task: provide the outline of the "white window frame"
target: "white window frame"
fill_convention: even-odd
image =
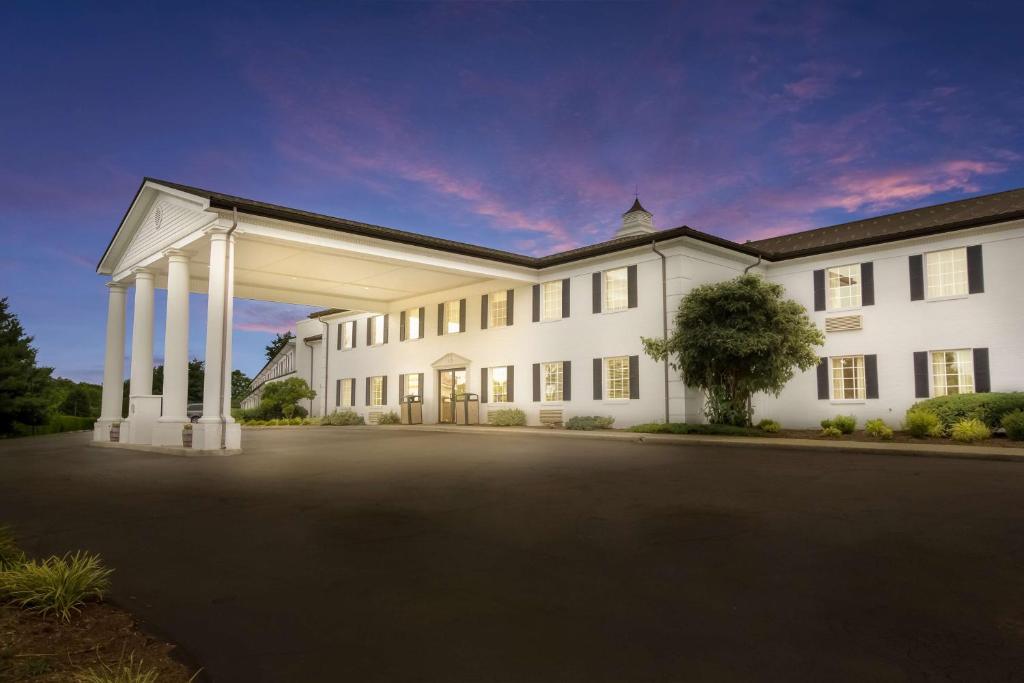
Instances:
[[[861,262],[828,267],[825,271],[826,283],[826,308],[831,311],[854,310],[862,307],[863,288],[862,267]],[[837,279],[844,277],[854,277],[856,282],[852,285],[838,285],[833,288],[833,272]],[[852,293],[845,295],[841,293],[835,297],[833,293],[837,290],[841,291],[847,289]],[[855,272],[845,273],[850,269],[855,269]]]
[[[541,401],[547,403],[560,403],[564,401],[564,361],[541,362]],[[554,390],[549,392],[549,378],[556,377],[557,379]]]
[[[405,310],[405,341],[415,340],[420,338],[420,333],[423,323],[419,316],[420,311],[419,307]],[[414,319],[416,322],[416,327],[415,334],[412,334],[412,327],[411,323]]]
[[[852,403],[862,403],[867,401],[866,375],[864,355],[850,354],[851,355],[835,356],[829,358],[829,369],[830,389],[833,402]],[[846,394],[848,389],[847,383],[851,378],[847,376],[847,369],[852,369],[853,373],[853,397]],[[854,360],[853,368],[845,368],[838,364],[848,360]],[[841,391],[837,391],[837,380],[841,385]]]
[[[611,401],[630,401],[630,385],[631,379],[630,375],[629,356],[621,356],[607,357],[603,359],[603,385],[604,400]],[[622,363],[620,376],[613,381],[612,368],[613,363]]]
[[[602,273],[602,312],[610,313],[628,310],[629,306],[629,270],[627,266],[607,270]],[[619,281],[614,288],[610,278],[614,273],[617,277],[620,272],[622,277],[621,287]]]
[[[399,402],[404,402],[406,396],[414,393],[419,396],[423,396],[422,390],[423,388],[419,386],[419,373],[405,373],[403,376],[403,395],[399,397]],[[416,386],[416,391],[414,392],[410,390],[410,386],[413,382]],[[410,382],[410,377],[414,381]]]
[[[370,346],[377,346],[383,344],[386,323],[384,315],[376,315],[367,319],[367,322],[370,327]]]
[[[508,327],[507,317],[508,307],[507,302],[508,294],[508,290],[499,290],[488,295],[488,327],[493,328]]]
[[[370,407],[380,407],[384,406],[383,399],[383,376],[375,376],[370,378],[371,383],[370,398],[371,396]]]
[[[341,378],[341,393],[338,404],[338,407],[351,408],[353,407],[353,400],[352,402],[353,391],[352,386],[355,380],[352,378]]]
[[[541,312],[540,319],[543,323],[562,319],[563,304],[562,299],[563,288],[562,279],[543,282],[540,286],[540,302]],[[549,307],[553,311],[549,315]]]
[[[508,366],[497,366],[489,369],[488,374],[489,393],[488,400],[493,403],[509,403],[508,396]],[[500,393],[496,390],[496,384],[499,380],[495,376],[496,371],[501,371],[505,376],[500,381],[504,386],[504,392]],[[503,398],[498,398],[500,396]]]
[[[351,350],[354,346],[355,337],[354,330],[354,321],[347,321],[342,323],[341,324],[341,328],[342,350]]]
[[[942,300],[968,297],[969,293],[969,279],[966,247],[955,247],[955,248],[926,252],[923,256],[925,293],[926,300]],[[946,256],[950,257],[947,261]]]
[[[931,397],[965,394],[972,394],[976,392],[976,379],[973,361],[973,349],[967,348],[935,350],[929,352],[929,372],[931,387]],[[943,381],[939,382],[936,370],[937,362],[936,355],[953,353],[957,356],[952,364],[943,359],[941,364],[945,367],[946,371],[942,373]],[[957,391],[952,394],[948,391],[950,386],[948,379],[951,375],[948,371],[949,366],[956,364],[957,370]],[[964,386],[968,390],[959,390]]]
[[[443,327],[445,335],[456,334],[463,332],[460,325],[461,311],[461,298],[444,302],[444,314]],[[453,309],[454,311],[454,320],[453,317]]]

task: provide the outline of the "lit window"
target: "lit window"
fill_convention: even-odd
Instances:
[[[383,406],[383,388],[384,380],[383,376],[378,376],[370,378],[371,386],[371,406]]]
[[[937,397],[949,395],[974,393],[973,359],[970,349],[953,350],[932,352],[933,395]]]
[[[542,373],[543,401],[555,402],[563,400],[563,362],[549,362],[542,364],[541,369]]]
[[[421,323],[420,316],[420,308],[414,308],[406,311],[405,316],[406,323],[405,339],[416,339],[420,338]]]
[[[928,298],[937,298],[964,295],[968,294],[968,281],[966,248],[954,249],[927,253],[925,256]]]
[[[542,320],[547,321],[554,320],[562,318],[562,280],[556,280],[541,284],[542,312]]]
[[[861,268],[860,264],[849,265],[829,268],[827,272],[828,294],[828,309],[843,309],[861,307]]]
[[[501,367],[490,368],[491,401],[497,403],[508,402],[508,369],[506,365]]]
[[[489,327],[503,327],[507,325],[507,290],[491,293],[488,297],[488,323]]]
[[[630,383],[629,368],[629,360],[628,356],[605,358],[605,368],[606,380],[605,382],[607,399],[630,399],[629,388]]]
[[[377,316],[374,316],[369,319],[371,334],[370,345],[376,345],[384,343],[385,322],[385,318],[382,314]]]
[[[350,378],[341,380],[340,389],[339,406],[344,407],[352,407],[352,400],[353,392],[352,387],[354,380]]]
[[[461,320],[461,300],[448,301],[444,305],[444,326],[445,334],[451,334],[461,332],[460,320]]]
[[[611,312],[628,309],[628,272],[627,268],[623,267],[604,272],[604,312]]]
[[[353,341],[354,337],[353,330],[354,322],[350,321],[341,324],[340,329],[341,329],[342,349],[349,349],[353,348]]]
[[[866,383],[863,356],[846,356],[831,358],[833,393],[833,400],[866,400]]]
[[[419,384],[419,373],[411,373],[404,375],[404,391],[405,395],[399,398],[404,401],[405,396],[412,395],[421,396],[421,388]]]

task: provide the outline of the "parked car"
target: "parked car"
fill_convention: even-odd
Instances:
[[[203,403],[192,403],[187,405],[187,415],[192,423],[196,423],[202,415],[203,409]]]

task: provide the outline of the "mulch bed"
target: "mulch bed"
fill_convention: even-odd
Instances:
[[[195,673],[173,657],[175,646],[152,637],[140,631],[133,617],[128,613],[109,604],[91,603],[82,607],[82,611],[66,623],[54,617],[46,617],[8,605],[0,605],[0,683],[19,683],[27,681],[39,683],[74,681],[77,672],[94,668],[103,671],[103,666],[116,667],[119,663],[127,665],[131,656],[136,664],[141,660],[144,670],[156,669],[159,683],[184,683],[193,679]]]
[[[966,443],[957,441],[950,438],[915,438],[904,432],[896,432],[893,438],[888,441],[866,435],[861,429],[852,434],[843,436],[837,439],[820,436],[820,430],[791,430],[783,429],[779,432],[774,434],[763,434],[763,437],[811,439],[826,441],[838,441],[876,443],[905,443],[921,446],[938,445],[999,447],[1018,448],[1024,448],[1024,442],[1011,440],[1002,435],[994,435],[989,439],[973,443]]]

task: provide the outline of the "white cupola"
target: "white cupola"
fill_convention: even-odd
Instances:
[[[652,233],[656,231],[653,224],[653,215],[640,204],[638,196],[629,210],[623,214],[622,225],[615,235],[616,238]]]

